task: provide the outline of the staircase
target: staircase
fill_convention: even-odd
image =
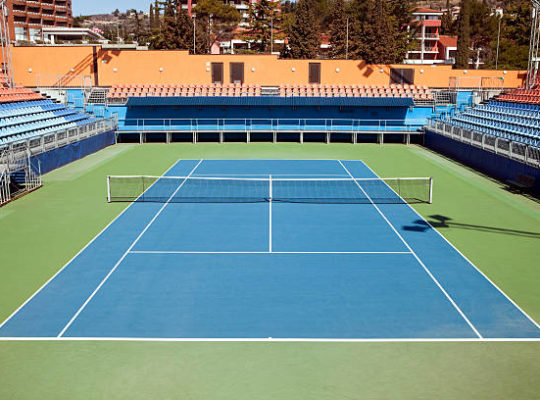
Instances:
[[[93,88],[88,95],[87,98],[86,102],[89,104],[100,105],[106,105],[107,95],[109,89],[105,88]]]

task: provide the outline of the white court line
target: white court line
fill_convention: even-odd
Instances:
[[[530,342],[540,343],[540,338],[382,338],[378,339],[364,338],[353,339],[337,338],[150,338],[145,337],[141,338],[131,337],[0,337],[0,342],[35,341],[53,342],[54,341],[77,341],[100,342],[247,342],[282,342],[345,343],[428,343],[432,342],[439,343],[455,343],[464,342],[477,343]]]
[[[268,200],[269,206],[269,253],[272,253],[272,238],[273,234],[272,221],[272,202],[273,204],[272,198],[273,194],[272,181],[272,175],[269,175],[269,202]]]
[[[236,177],[243,176],[264,177],[268,177],[268,174],[246,174],[242,173],[230,174],[220,174],[222,173],[214,174],[204,174],[196,173],[193,177]],[[273,177],[288,176],[312,177],[339,177],[348,178],[348,175],[344,174],[272,174]]]
[[[316,252],[302,251],[146,251],[143,250],[139,251],[130,251],[129,254],[378,254],[382,255],[391,254],[389,255],[395,254],[412,255],[413,253],[409,251],[405,252],[390,252],[362,251],[357,252],[353,251],[325,251]]]
[[[384,214],[380,209],[373,201],[366,191],[355,181],[357,185],[364,194],[382,217],[384,219],[394,232],[405,245],[413,255],[422,267],[443,293],[466,322],[479,338],[482,338],[482,336],[472,323],[447,292],[440,283],[422,261],[393,225]],[[350,176],[352,179],[356,179],[354,177],[341,161],[338,161],[344,169]]]
[[[126,207],[110,222],[97,234],[79,251],[60,269],[40,287],[23,303],[11,314],[0,324],[0,329],[11,319],[29,302],[38,294],[54,279],[67,267],[88,247],[99,237],[119,218],[136,202],[132,202]],[[162,176],[169,172],[172,168],[178,164],[181,160],[179,159],[174,163],[164,172],[163,172]],[[153,184],[146,189],[146,190],[150,189]]]
[[[497,285],[482,271],[454,245],[440,232],[428,221],[413,207],[409,204],[405,202],[410,209],[425,222],[447,243],[459,254],[479,273],[494,287],[512,304],[528,319],[540,330],[540,324],[538,323],[530,316],[515,302]],[[356,162],[360,162],[370,171],[376,176],[378,176],[367,164],[360,160],[350,160]]]
[[[186,181],[183,181],[158,211],[125,252],[101,282],[83,304],[66,325],[60,332],[57,337],[61,337],[72,324],[78,316],[84,309],[121,263],[140,239],[150,227],[159,216]],[[189,177],[196,169],[202,162],[202,158],[197,164],[191,171],[188,176]]]

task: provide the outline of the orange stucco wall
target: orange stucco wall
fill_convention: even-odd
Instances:
[[[172,51],[98,50],[96,54],[97,77],[94,73],[94,58],[92,47],[15,47],[13,51],[15,78],[16,82],[31,86],[52,84],[54,80],[53,75],[84,75],[101,86],[109,86],[115,84],[160,83],[211,83],[210,62],[220,62],[224,64],[224,82],[229,82],[229,62],[244,62],[244,82],[265,85],[276,85],[281,83],[302,84],[308,83],[308,62],[321,62],[321,84],[372,84],[387,85],[390,81],[390,67],[415,68],[415,84],[444,88],[455,84],[455,78],[459,79],[460,87],[478,87],[482,78],[484,87],[499,87],[501,80],[507,88],[522,86],[526,75],[526,71],[476,70],[454,70],[449,66],[412,66],[366,65],[363,61],[353,60],[282,60],[270,55],[189,55],[187,51]],[[76,86],[80,84],[80,79],[67,79],[63,83],[68,86]]]

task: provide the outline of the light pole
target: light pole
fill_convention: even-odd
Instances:
[[[273,54],[273,47],[274,43],[273,36],[273,17],[272,15],[271,22],[271,54]]]
[[[347,16],[346,23],[346,57],[344,58],[348,59],[348,55],[349,41],[349,19]]]
[[[196,17],[197,16],[193,15],[193,54],[196,54]]]
[[[501,25],[503,14],[502,9],[499,13],[499,10],[497,10],[498,18],[499,16],[498,31],[497,41],[496,58],[496,64],[495,69],[498,69],[499,49],[500,43],[500,39]]]

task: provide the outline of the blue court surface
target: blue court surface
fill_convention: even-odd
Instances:
[[[134,202],[56,275],[0,325],[0,336],[8,340],[49,338],[58,339],[239,340],[506,340],[540,338],[540,327],[407,204],[313,204],[269,201],[249,203],[216,203]],[[180,160],[166,172],[167,176],[233,177],[372,178],[376,176],[362,161],[313,160]],[[423,222],[427,229],[409,229]]]

